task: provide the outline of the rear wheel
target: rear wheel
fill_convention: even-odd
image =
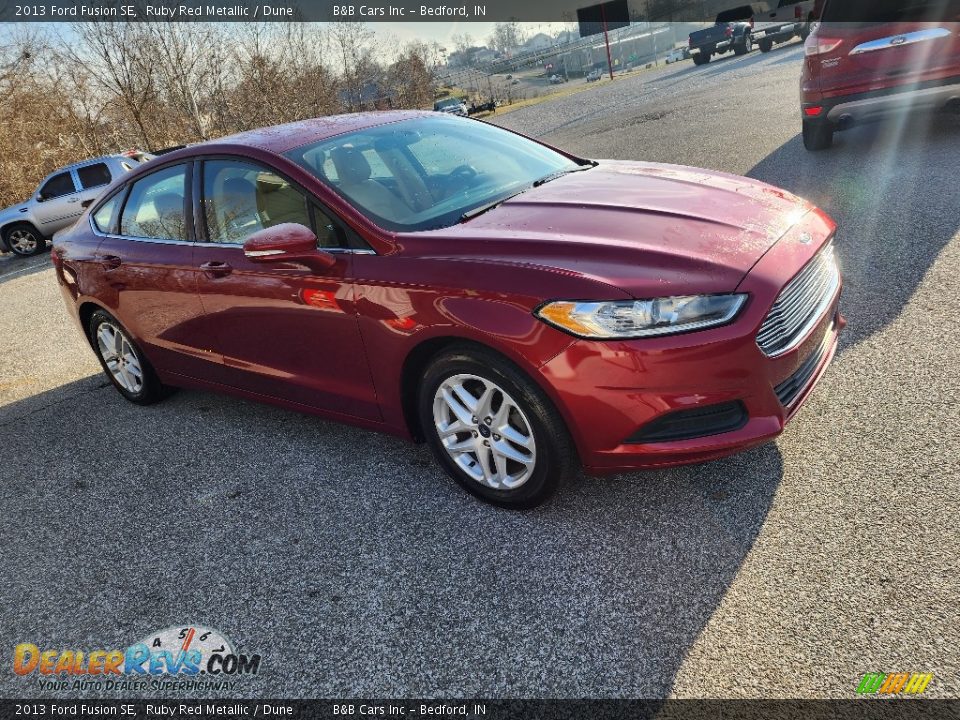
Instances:
[[[46,250],[46,240],[33,226],[27,223],[18,223],[7,228],[3,235],[4,243],[11,252],[22,257],[27,257],[38,254]]]
[[[758,41],[758,46],[761,52],[766,53],[771,51],[773,46],[772,40],[764,38]]]
[[[750,53],[753,48],[753,43],[752,36],[749,32],[744,34],[744,36],[742,40],[734,46],[734,51],[735,55],[744,55]]]
[[[809,35],[811,31],[811,21],[807,20],[809,21],[805,23],[801,27],[799,35],[804,42]]]
[[[710,62],[711,57],[712,56],[708,53],[701,52],[694,55],[693,54],[693,58],[695,65],[702,65],[706,64]]]
[[[818,122],[804,121],[802,130],[804,146],[808,151],[820,151],[828,149],[832,146],[834,130],[833,126],[828,122]]]
[[[169,394],[169,390],[161,384],[149,362],[133,341],[128,333],[112,315],[102,310],[98,310],[90,317],[89,332],[92,344],[104,371],[115,387],[128,400],[139,405],[148,405],[160,401]]]
[[[561,417],[543,391],[513,365],[494,353],[477,348],[464,347],[441,354],[429,365],[420,387],[418,409],[421,426],[437,460],[458,484],[473,495],[493,504],[517,509],[535,507],[551,497],[574,472],[576,457],[572,442]]]

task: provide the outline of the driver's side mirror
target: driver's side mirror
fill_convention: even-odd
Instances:
[[[253,262],[261,263],[289,262],[302,264],[319,271],[327,270],[336,264],[336,256],[318,249],[316,235],[306,226],[296,223],[283,223],[278,225],[263,229],[249,236],[243,246],[245,257]]]

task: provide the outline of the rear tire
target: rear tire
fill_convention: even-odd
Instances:
[[[802,130],[804,147],[809,151],[814,152],[828,149],[832,146],[834,130],[833,126],[828,122],[816,122],[804,121]]]
[[[753,44],[752,35],[749,33],[745,33],[743,40],[739,43],[734,45],[734,53],[739,56],[749,54],[753,48]]]
[[[28,257],[39,254],[45,251],[47,247],[46,239],[29,223],[17,223],[5,229],[3,235],[3,240],[7,249],[21,257]]]
[[[161,384],[152,366],[138,346],[134,343],[130,334],[112,315],[103,310],[97,310],[92,315],[89,322],[89,338],[103,370],[119,393],[130,402],[141,405],[151,405],[170,395],[171,389]]]
[[[698,66],[704,65],[710,62],[711,56],[709,53],[705,53],[701,52],[693,55],[694,64]]]
[[[767,53],[771,51],[773,47],[773,41],[765,38],[758,41],[758,47],[762,53]]]
[[[573,475],[576,465],[574,446],[563,420],[545,393],[517,367],[492,351],[464,345],[438,355],[426,370],[418,392],[418,411],[421,427],[435,457],[448,474],[466,491],[491,504],[514,509],[532,508],[545,502]]]

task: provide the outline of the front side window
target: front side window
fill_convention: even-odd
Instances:
[[[105,163],[98,163],[86,166],[77,169],[77,174],[83,189],[96,187],[108,184],[112,179],[110,171]]]
[[[186,165],[178,165],[155,172],[134,182],[121,214],[120,225],[120,234],[133,237],[157,239],[186,240],[187,236],[184,207],[186,188]]]
[[[226,160],[205,161],[203,171],[204,209],[209,241],[221,243],[241,243],[252,234],[262,229],[289,222],[312,226],[305,196],[279,175],[263,167],[240,161]]]
[[[69,171],[55,175],[45,182],[41,189],[39,194],[41,200],[47,200],[71,194],[77,191]]]
[[[566,156],[540,144],[491,125],[439,116],[432,118],[403,121],[345,134],[289,151],[286,155],[313,174],[374,222],[390,230],[409,231],[435,229],[455,224],[470,210],[498,201],[531,187],[537,180],[584,167]]]

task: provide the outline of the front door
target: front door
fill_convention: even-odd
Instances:
[[[51,237],[57,231],[75,222],[83,210],[80,200],[80,195],[71,171],[63,171],[48,178],[42,185],[37,194],[33,213],[37,223],[37,229],[47,237]]]
[[[380,414],[360,334],[350,276],[351,255],[338,252],[336,265],[321,273],[293,263],[259,264],[246,258],[241,244],[256,231],[290,221],[315,229],[321,246],[336,251],[341,235],[330,218],[313,205],[305,193],[267,167],[236,159],[205,160],[202,172],[202,211],[197,220],[204,223],[209,242],[197,245],[194,256],[201,300],[206,312],[206,328],[215,339],[216,349],[223,359],[220,382],[258,394],[365,419],[379,420]]]

